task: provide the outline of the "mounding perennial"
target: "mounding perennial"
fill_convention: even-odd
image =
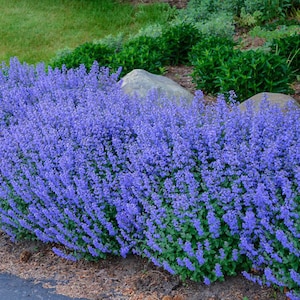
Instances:
[[[125,256],[132,253],[146,257],[169,272],[207,284],[241,272],[249,279],[260,284],[274,285],[287,291],[287,295],[291,300],[300,299],[300,226],[300,110],[281,110],[264,99],[258,112],[250,105],[244,112],[234,103],[228,105],[221,94],[214,105],[205,105],[202,92],[198,90],[190,105],[176,102],[152,92],[141,101],[124,93],[118,80],[118,74],[109,75],[109,71],[94,64],[88,73],[84,67],[64,71],[47,69],[43,65],[29,66],[13,59],[8,66],[2,65],[0,75],[0,227],[13,238],[36,238],[44,242],[52,242],[58,245],[52,249],[55,253],[68,259],[99,259],[111,254]]]

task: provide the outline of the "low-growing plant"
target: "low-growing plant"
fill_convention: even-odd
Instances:
[[[187,17],[196,22],[201,22],[209,19],[211,15],[215,15],[219,13],[223,13],[230,14],[232,17],[239,14],[240,6],[243,1],[239,0],[229,1],[231,0],[220,1],[216,0],[210,1],[212,0],[189,0],[187,6],[187,8],[179,13],[180,18],[185,18]]]
[[[172,65],[184,64],[188,63],[188,54],[192,48],[202,37],[197,28],[193,24],[189,23],[182,22],[169,27],[163,31],[161,36],[159,39],[160,46],[164,55],[165,55],[168,61]]]
[[[287,93],[291,91],[289,85],[292,80],[292,70],[288,64],[286,59],[278,55],[257,50],[241,51],[230,47],[225,48],[219,45],[217,45],[209,50],[203,51],[201,45],[196,45],[191,54],[191,58],[194,69],[192,75],[198,89],[202,89],[209,93],[216,94],[221,93],[225,94],[229,91],[234,89],[240,101],[245,100],[257,93],[265,91],[272,92]]]
[[[256,11],[252,13],[254,14],[247,13],[244,7],[241,10],[240,16],[237,18],[237,22],[240,26],[244,27],[249,28],[259,25],[261,22],[262,17],[263,13],[259,11]]]
[[[299,24],[300,20],[300,3],[298,8],[294,7],[291,11],[291,15]]]
[[[123,45],[121,51],[115,53],[109,57],[109,66],[114,70],[119,69],[117,68],[122,67],[122,71],[121,76],[123,76],[134,69],[143,69],[149,72],[156,74],[162,74],[164,71],[164,67],[167,63],[168,59],[165,55],[164,50],[159,42],[159,39],[148,36],[141,36],[130,40]]]
[[[288,65],[292,68],[293,71],[295,76],[300,73],[300,34],[296,34],[282,38],[273,40],[271,47],[271,49],[272,53],[276,54],[282,57],[287,60]]]
[[[235,29],[234,22],[232,16],[228,15],[228,13],[220,12],[215,14],[211,14],[209,19],[205,21],[195,23],[195,27],[203,34],[209,36],[214,36],[221,37],[230,38],[234,35]]]
[[[232,39],[215,37],[205,37],[198,43],[193,47],[189,55],[190,62],[194,67],[193,71],[192,76],[198,88],[208,93],[215,93],[218,88],[215,81],[216,73],[215,69],[219,67],[226,61],[230,59],[234,52],[234,47],[235,43]]]
[[[51,61],[50,66],[54,68],[57,67],[61,69],[63,65],[68,69],[75,68],[79,67],[82,63],[89,70],[96,60],[101,66],[108,66],[110,56],[114,54],[115,49],[103,44],[99,44],[88,42],[79,46],[72,51],[66,51],[61,53]]]
[[[271,0],[273,1],[267,0],[244,0],[244,2],[243,6],[245,9],[246,13],[254,14],[254,13],[258,11],[262,13],[261,16],[261,20],[265,22],[274,20],[279,19],[285,19],[286,17],[292,9],[296,7],[300,4],[299,0]]]
[[[1,183],[0,224],[12,237],[20,238],[20,227],[25,229],[44,242],[55,241],[66,246],[72,253],[64,253],[56,247],[55,252],[67,258],[72,259],[83,257],[105,257],[106,253],[120,254],[120,247],[117,241],[116,214],[115,206],[111,205],[112,194],[118,192],[114,188],[115,175],[122,169],[123,151],[132,136],[130,128],[121,124],[126,108],[118,102],[127,103],[116,81],[118,74],[109,76],[108,70],[100,69],[96,63],[88,74],[83,66],[77,70],[63,71],[49,69],[46,74],[42,64],[35,72],[33,67],[19,64],[17,60],[12,60],[6,75],[1,77],[1,85],[6,87],[6,92],[1,100],[6,105],[1,107],[1,121],[9,112],[11,121],[9,124],[2,122],[1,131],[4,135],[0,153],[12,164],[19,163],[17,168],[5,168],[1,160]],[[113,93],[115,102],[111,104],[109,99]],[[15,153],[10,157],[7,151],[9,148]],[[3,142],[12,133],[10,142]],[[17,99],[10,99],[13,93]],[[11,109],[8,113],[7,107],[11,104]],[[15,131],[19,126],[24,129]],[[123,116],[117,114],[118,109]],[[17,96],[25,94],[23,98]],[[35,120],[34,124],[29,120]]]
[[[16,239],[22,229],[42,241],[58,243],[52,250],[62,257],[75,260],[82,257],[93,259],[103,258],[108,253],[125,256],[130,253],[142,255],[169,272],[207,284],[242,271],[247,278],[259,283],[287,288],[290,299],[300,298],[299,280],[300,232],[299,224],[300,166],[299,146],[300,128],[300,110],[289,104],[285,112],[263,100],[259,112],[249,104],[244,112],[234,102],[234,92],[230,96],[231,103],[227,104],[221,94],[213,105],[205,105],[202,92],[198,91],[192,104],[176,103],[153,92],[142,101],[136,97],[130,97],[123,93],[117,74],[109,75],[109,71],[94,64],[88,73],[83,66],[74,70],[45,69],[43,65],[35,67],[21,64],[13,59],[8,67],[3,65],[0,74],[1,97],[0,118],[0,227]],[[251,269],[259,270],[259,274],[252,274]]]
[[[278,19],[284,22],[289,14],[291,10],[295,10],[299,5],[299,1],[287,0],[282,1],[280,0],[231,0],[215,1],[207,0],[190,0],[188,3],[187,8],[180,11],[177,17],[181,20],[188,20],[195,24],[200,23],[200,27],[214,35],[220,35],[221,32],[224,37],[225,33],[221,20],[225,21],[226,27],[231,32],[235,20],[240,26],[252,27],[256,25],[264,24]],[[229,36],[229,32],[228,34],[225,36]]]
[[[280,19],[274,20],[271,22],[267,23],[263,25],[263,28],[267,30],[274,31],[274,30],[287,27],[288,28],[293,26],[299,26],[299,22],[300,22],[296,17],[291,17],[293,18]]]
[[[254,37],[258,37],[266,39],[268,41],[272,42],[273,39],[279,39],[296,34],[300,35],[300,30],[298,25],[293,25],[289,26],[283,25],[279,25],[273,30],[269,30],[265,27],[256,26],[252,29],[249,32],[250,36]]]

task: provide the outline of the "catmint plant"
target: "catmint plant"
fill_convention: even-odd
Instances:
[[[42,65],[35,67],[19,63],[15,58],[8,66],[2,65],[0,77],[0,226],[13,238],[33,238],[58,244],[52,250],[57,254],[73,261],[80,258],[95,259],[104,258],[108,253],[123,256],[132,253],[146,257],[155,264],[174,274],[207,284],[241,272],[249,279],[260,284],[272,285],[288,289],[287,296],[299,300],[300,214],[300,110],[290,105],[284,111],[264,99],[258,112],[250,103],[243,112],[234,101],[229,105],[221,94],[215,104],[205,105],[202,92],[198,91],[192,104],[178,103],[152,92],[143,100],[125,95],[118,80],[118,73],[111,75],[109,71],[94,64],[88,73],[84,67],[69,70],[47,69]],[[230,91],[230,98],[234,100],[234,93]],[[259,271],[253,275],[252,269]]]

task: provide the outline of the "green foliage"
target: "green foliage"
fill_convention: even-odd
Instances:
[[[205,0],[190,0],[188,3],[187,8],[180,11],[177,18],[180,21],[189,22],[194,24],[198,28],[201,33],[209,35],[213,35],[225,37],[231,37],[234,33],[234,22],[233,17],[237,12],[237,7],[239,7],[240,0],[228,1],[221,1],[213,0],[215,1]]]
[[[155,2],[150,5],[146,5],[143,3],[141,3],[135,6],[132,5],[134,10],[136,10],[136,11],[135,15],[134,13],[135,21],[141,24],[140,28],[143,27],[150,25],[148,24],[158,23],[166,25],[170,21],[175,18],[176,14],[177,16],[177,11],[175,7],[171,7],[168,3],[159,2]],[[128,15],[127,18],[128,20]]]
[[[237,19],[238,24],[243,27],[252,27],[261,23],[262,16],[263,16],[262,12],[258,11],[256,11],[252,14],[246,12],[245,8],[243,7],[241,10],[240,17],[238,18]]]
[[[264,24],[269,21],[280,19],[281,20],[285,20],[287,15],[291,12],[295,12],[296,8],[300,5],[300,0],[233,0],[225,0],[221,1],[215,0],[190,0],[186,9],[180,11],[178,18],[182,20],[188,20],[195,24],[199,23],[203,29],[202,32],[208,32],[214,35],[225,36],[223,27],[225,23],[227,30],[232,26],[234,19],[240,26],[252,27],[256,25]],[[227,20],[223,24],[221,21]],[[209,30],[205,28],[206,25],[209,29]],[[222,16],[219,22],[220,15]],[[233,34],[232,30],[229,31]]]
[[[77,47],[74,51],[66,50],[53,59],[50,66],[61,68],[64,64],[67,69],[76,68],[83,63],[89,70],[95,60],[102,66],[109,66],[112,70],[116,70],[120,67],[122,67],[121,77],[134,69],[143,69],[155,74],[162,74],[164,71],[164,66],[171,64],[174,65],[188,63],[188,54],[191,49],[200,39],[202,35],[199,32],[192,24],[186,23],[180,23],[166,28],[154,36],[148,35],[138,35],[124,42],[122,35],[115,37],[109,35],[109,38],[100,40],[100,43],[86,43]]]
[[[7,181],[6,182],[7,186],[10,191],[10,198],[8,199],[0,199],[0,209],[6,210],[11,212],[11,216],[10,220],[7,225],[7,221],[2,222],[1,217],[0,220],[0,228],[4,230],[8,229],[9,232],[13,232],[8,228],[14,227],[13,234],[14,239],[19,240],[25,239],[26,240],[36,240],[36,236],[29,230],[23,227],[23,223],[22,225],[15,216],[15,212],[11,208],[11,203],[15,202],[15,205],[16,209],[22,213],[22,214],[27,215],[28,211],[28,206],[29,206],[21,197],[16,194],[12,185],[12,184]]]
[[[136,35],[134,35],[134,38],[142,36],[148,36],[156,38],[161,36],[163,30],[163,26],[160,24],[155,23],[157,24],[152,24],[147,26],[140,29]]]
[[[240,101],[246,100],[254,94],[265,91],[287,93],[290,91],[289,84],[291,77],[291,69],[288,65],[286,59],[278,55],[271,53],[267,53],[260,51],[242,51],[234,49],[229,41],[227,45],[225,40],[220,40],[213,46],[207,47],[204,41],[195,46],[192,51],[190,56],[194,69],[192,76],[197,85],[197,88],[209,93],[215,94],[222,93],[226,94],[229,90],[234,90],[238,96]]]
[[[50,62],[51,67],[56,68],[54,67],[62,68],[63,65],[65,65],[67,69],[76,68],[83,64],[85,65],[87,69],[90,69],[95,60],[102,66],[107,66],[109,62],[108,57],[113,54],[114,50],[103,44],[86,43],[79,46],[73,51],[63,53],[59,56],[53,59],[51,63]]]
[[[181,23],[172,26],[164,30],[160,38],[160,46],[163,50],[168,60],[171,65],[185,64],[188,63],[188,54],[194,45],[201,39],[201,35],[198,30],[193,24],[181,22]]]
[[[223,1],[215,0],[190,0],[188,3],[187,8],[180,13],[181,18],[187,17],[192,19],[197,22],[201,22],[209,19],[212,14],[214,15],[221,12],[229,14],[233,16],[238,14],[242,1],[243,0],[227,0]]]
[[[122,47],[122,46],[125,41],[125,36],[123,32],[121,32],[116,35],[108,34],[110,35],[106,36],[103,38],[95,41],[94,43],[98,44],[102,44],[105,45],[110,48],[114,49],[115,51],[119,51]]]
[[[234,34],[235,29],[232,16],[225,12],[220,12],[218,13],[212,14],[208,20],[200,22],[195,23],[195,25],[199,30],[202,34],[210,36],[215,36],[231,38]]]
[[[300,20],[300,5],[299,8],[292,8],[291,13],[292,16],[299,24]]]
[[[157,237],[153,239],[153,243],[150,244],[145,240],[140,241],[141,252],[147,253],[147,257],[151,252],[151,258],[162,265],[166,264],[183,280],[190,279],[197,282],[210,280],[208,282],[220,281],[224,281],[225,276],[232,276],[236,275],[241,271],[250,270],[251,263],[246,256],[239,254],[235,260],[233,252],[239,248],[239,239],[237,235],[232,235],[228,226],[222,219],[224,212],[219,206],[216,201],[212,206],[215,212],[215,216],[221,221],[220,227],[222,231],[217,239],[210,233],[207,218],[208,210],[204,203],[199,203],[199,207],[197,207],[198,215],[198,219],[200,220],[202,235],[196,230],[190,218],[179,219],[174,212],[174,211],[167,202],[164,207],[165,213],[163,226],[157,227]],[[214,270],[214,268],[218,263],[224,275],[218,276]],[[191,269],[182,262],[187,258],[193,267]],[[188,251],[188,256],[185,246],[190,243],[190,251]],[[154,242],[156,247],[162,251],[154,251],[153,246]],[[224,253],[220,254],[220,249],[224,250]]]
[[[296,34],[293,34],[295,35],[285,37],[280,39],[274,39],[271,48],[272,53],[277,54],[287,60],[288,65],[291,67],[295,75],[300,73],[300,35]]]
[[[194,67],[194,72],[193,70],[192,76],[198,88],[208,93],[215,93],[219,92],[219,87],[216,87],[216,80],[215,76],[218,74],[217,68],[230,59],[233,54],[233,49],[235,44],[233,40],[224,38],[213,37],[207,38],[207,37],[195,45],[192,49],[189,56],[191,63]]]
[[[142,36],[135,39],[131,40],[124,44],[120,52],[115,53],[109,57],[109,65],[113,70],[117,70],[120,67],[122,67],[122,71],[121,76],[123,76],[129,72],[134,69],[143,69],[155,74],[162,74],[164,69],[163,68],[166,64],[166,59],[158,39],[152,37],[146,36]]]
[[[300,30],[298,25],[293,25],[289,26],[283,25],[279,25],[273,30],[268,30],[266,26],[262,27],[258,26],[256,26],[249,32],[250,36],[254,37],[258,37],[266,39],[267,41],[271,41],[274,39],[280,39],[284,37],[296,34],[300,34]]]
[[[299,5],[299,0],[248,0],[244,0],[244,4],[243,6],[245,10],[246,13],[251,14],[255,14],[256,12],[260,12],[261,14],[261,21],[265,22],[268,21],[279,18],[284,18],[288,12],[289,11],[298,3]]]

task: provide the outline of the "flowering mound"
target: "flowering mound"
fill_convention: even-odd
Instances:
[[[125,255],[132,253],[144,256],[173,274],[179,274],[183,279],[190,278],[207,284],[242,271],[246,277],[261,284],[272,284],[290,290],[287,294],[291,299],[300,299],[300,219],[300,111],[290,109],[285,112],[265,102],[258,113],[250,107],[242,113],[236,104],[228,105],[221,96],[215,105],[203,106],[201,91],[196,94],[193,105],[177,104],[170,100],[159,98],[153,93],[144,101],[123,94],[117,79],[119,74],[109,75],[109,71],[94,64],[89,74],[83,67],[75,70],[62,71],[22,65],[16,60],[12,60],[9,67],[3,66],[0,75],[0,134],[0,226],[13,238],[37,238],[44,242],[53,242],[59,244],[52,251],[69,259],[90,258],[104,258],[106,254]],[[250,269],[256,269],[255,276]]]

